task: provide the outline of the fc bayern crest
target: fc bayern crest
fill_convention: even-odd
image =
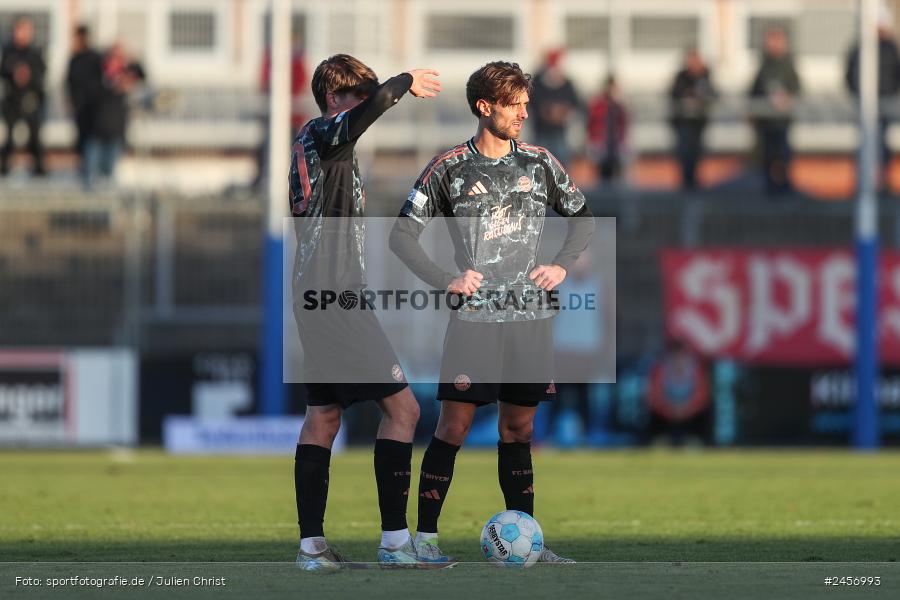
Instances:
[[[399,382],[403,381],[404,375],[402,370],[398,363],[392,366],[391,375],[395,381]]]
[[[524,192],[526,193],[531,191],[533,186],[532,181],[529,177],[522,175],[518,180],[518,188],[520,192]]]
[[[468,375],[463,374],[459,374],[454,381],[454,385],[457,390],[462,392],[466,391],[470,388],[471,384],[471,380]]]

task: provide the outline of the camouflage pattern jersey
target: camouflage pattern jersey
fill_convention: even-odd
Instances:
[[[492,322],[532,320],[553,316],[557,313],[547,302],[528,301],[540,296],[541,292],[528,277],[536,262],[548,206],[563,217],[570,217],[565,242],[551,262],[569,270],[588,244],[594,229],[593,219],[584,197],[560,163],[544,148],[510,140],[510,153],[498,159],[487,158],[478,151],[472,139],[436,157],[422,172],[411,191],[392,232],[390,246],[418,277],[437,289],[445,289],[455,275],[444,270],[426,255],[418,240],[427,223],[437,216],[445,217],[455,249],[455,262],[460,271],[473,269],[483,274],[482,287],[456,312],[461,320]]]

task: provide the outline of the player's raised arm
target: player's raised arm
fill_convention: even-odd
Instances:
[[[424,98],[429,98],[436,97],[441,90],[441,85],[439,80],[437,79],[440,75],[438,71],[431,69],[416,69],[407,72],[413,77],[413,82],[409,90],[415,97]]]
[[[429,98],[434,97],[441,91],[440,83],[437,77],[439,72],[429,69],[420,69],[399,74],[389,79],[377,87],[368,98],[347,112],[341,119],[345,119],[348,127],[347,134],[348,141],[356,140],[385,112],[397,103],[407,91],[417,97]]]

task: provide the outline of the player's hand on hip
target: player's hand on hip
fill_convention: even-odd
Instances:
[[[547,291],[551,291],[565,279],[567,273],[565,269],[558,265],[539,265],[529,273],[529,279],[533,281],[540,288]]]
[[[415,69],[407,72],[413,77],[413,82],[410,88],[410,93],[419,98],[428,98],[435,97],[441,90],[441,82],[436,78],[440,75],[438,71],[430,69]]]
[[[458,294],[462,294],[466,296],[471,296],[480,288],[483,278],[482,274],[474,270],[468,269],[453,279],[448,285],[447,290],[452,293]]]

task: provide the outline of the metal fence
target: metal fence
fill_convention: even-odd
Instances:
[[[45,191],[6,193],[0,207],[0,346],[56,346],[125,344],[156,355],[211,348],[255,348],[260,317],[262,201],[254,195],[188,197],[173,195],[114,195],[90,197],[67,193],[49,194]],[[663,339],[662,289],[657,254],[665,247],[743,246],[766,247],[850,246],[852,238],[852,206],[848,203],[828,204],[791,196],[777,202],[752,193],[709,193],[693,195],[605,192],[590,197],[596,215],[618,217],[617,278],[618,355],[631,357],[659,347]],[[884,201],[880,231],[885,247],[900,247],[900,207]],[[372,198],[385,194],[373,181]]]
[[[261,201],[251,196],[186,198],[172,195],[84,195],[43,190],[5,194],[0,207],[0,346],[47,346],[126,345],[150,351],[177,352],[179,348],[214,343],[254,343],[260,282]]]
[[[20,192],[14,195],[5,192],[0,209],[0,345],[82,345],[122,343],[132,330],[136,300],[132,268],[135,255],[132,215],[127,208],[127,200],[117,197],[73,198],[69,195],[48,198],[46,194]]]

